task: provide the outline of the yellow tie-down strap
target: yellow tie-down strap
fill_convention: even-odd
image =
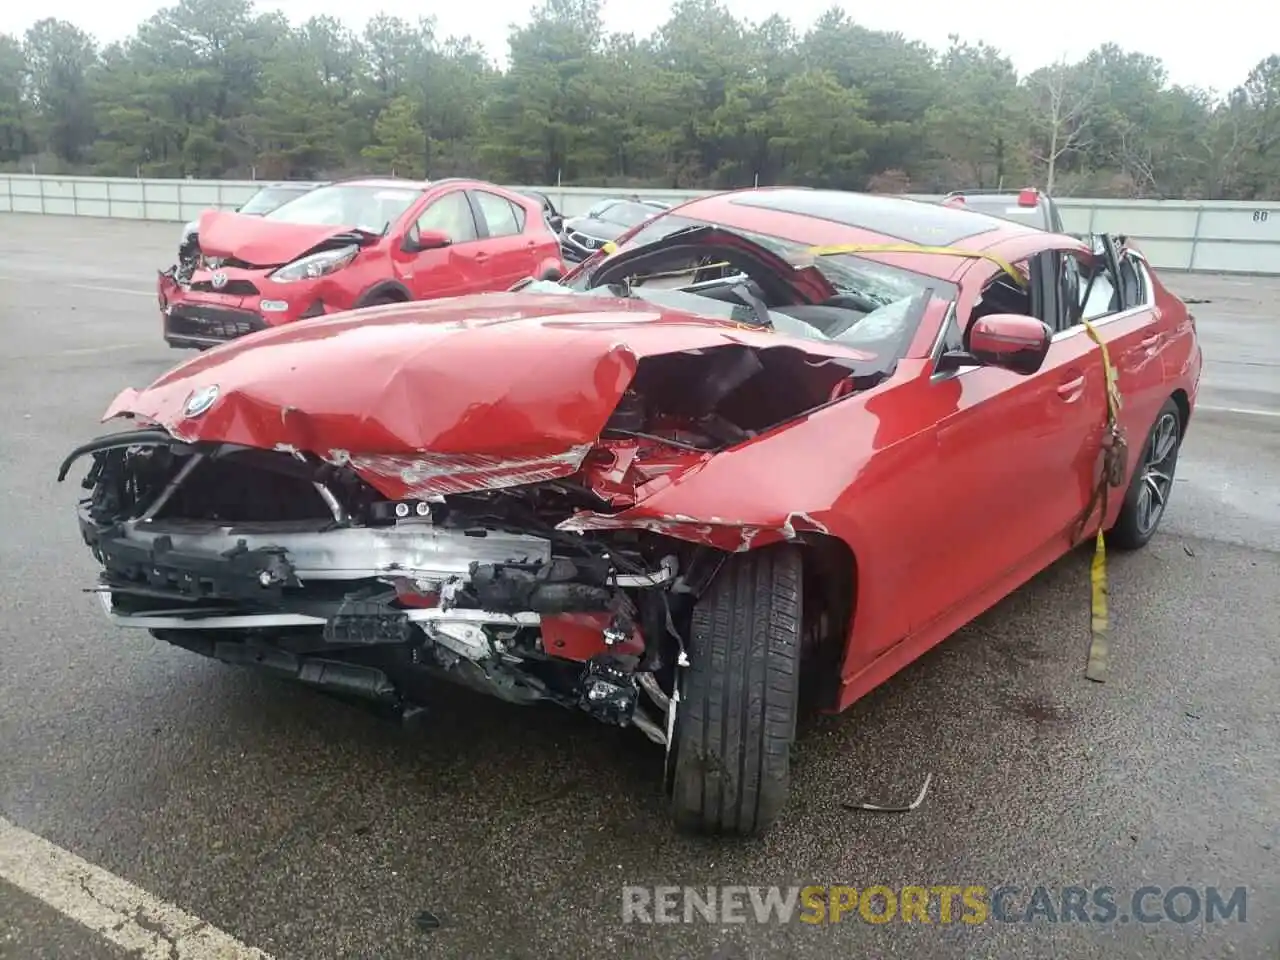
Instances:
[[[1109,627],[1109,596],[1104,529],[1108,512],[1108,489],[1124,483],[1124,441],[1120,432],[1118,417],[1121,406],[1121,398],[1115,372],[1106,344],[1090,322],[1082,320],[1088,335],[1100,348],[1106,386],[1107,422],[1104,443],[1107,447],[1098,488],[1083,519],[1087,523],[1095,503],[1100,501],[1101,509],[1091,570],[1091,640],[1086,671],[1086,678],[1099,683],[1107,682],[1109,648],[1107,635]]]
[[[983,259],[995,264],[1021,287],[1026,288],[1028,280],[1013,267],[1011,263],[998,256],[982,251],[975,251],[946,246],[933,246],[910,244],[838,244],[834,245],[809,247],[806,251],[808,255],[816,257],[850,254],[881,253],[919,254],[953,256],[968,259]]]

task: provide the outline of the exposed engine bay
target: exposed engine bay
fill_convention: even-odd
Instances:
[[[180,437],[158,426],[105,436],[76,449],[62,466],[61,480],[78,457],[93,456],[78,514],[82,536],[103,568],[97,590],[115,623],[144,628],[179,646],[229,662],[255,664],[321,687],[406,708],[419,700],[418,679],[439,676],[517,703],[552,701],[616,724],[637,726],[657,743],[667,743],[674,669],[684,650],[693,605],[728,553],[726,547],[637,525],[595,530],[583,517],[608,520],[714,455],[873,384],[840,359],[828,362],[781,342],[764,349],[737,344],[645,357],[595,443],[548,470],[548,461],[499,463],[474,456],[439,457],[406,465],[403,459],[351,454],[339,457]],[[736,550],[751,545],[741,532]]]

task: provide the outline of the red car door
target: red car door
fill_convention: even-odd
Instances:
[[[935,539],[920,551],[914,579],[931,585],[912,614],[912,629],[922,628],[949,611],[984,595],[1012,577],[1029,576],[1070,548],[1070,531],[1088,503],[1091,477],[1105,416],[1105,388],[1100,353],[1065,302],[1062,251],[1049,251],[1019,265],[1029,273],[1028,291],[1018,291],[996,267],[984,261],[973,267],[964,284],[968,291],[978,279],[979,296],[962,295],[949,337],[958,348],[962,329],[977,316],[993,313],[1031,313],[1046,322],[1055,333],[1043,366],[1036,374],[1022,375],[999,368],[972,366],[934,375],[935,388],[956,391],[955,407],[936,424],[937,479],[948,506],[947,519]]]
[[[437,248],[407,251],[397,245],[394,255],[401,279],[409,289],[414,299],[430,299],[459,295],[487,288],[482,285],[486,273],[486,255],[472,208],[463,189],[455,189],[432,198],[407,230],[406,240],[413,241],[429,232],[443,234],[449,241],[449,245]]]
[[[472,189],[468,192],[474,204],[477,219],[486,238],[483,242],[489,256],[486,289],[505,290],[518,281],[534,274],[537,266],[537,243],[533,236],[524,234],[525,211],[497,193],[481,189]]]
[[[1154,302],[1151,286],[1146,280],[1145,264],[1137,257],[1125,251],[1114,237],[1103,235],[1095,239],[1095,249],[1101,248],[1098,261],[1114,291],[1103,312],[1089,318],[1108,349],[1123,399],[1119,419],[1125,431],[1131,453],[1128,465],[1131,471],[1140,460],[1148,433],[1160,408],[1172,391],[1166,386],[1162,354],[1174,332],[1174,325],[1167,322]],[[1111,497],[1111,516],[1115,517],[1121,495]]]

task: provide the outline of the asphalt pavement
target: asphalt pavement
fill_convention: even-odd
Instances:
[[[163,346],[154,297],[154,271],[170,260],[181,226],[0,215],[0,467],[6,480],[0,506],[0,818],[281,960],[440,958],[671,958],[675,960],[814,958],[1280,958],[1280,332],[1274,312],[1280,279],[1167,275],[1167,283],[1193,303],[1207,355],[1203,391],[1162,531],[1144,552],[1111,558],[1112,678],[1103,686],[1083,678],[1089,624],[1087,551],[1068,557],[840,716],[809,721],[796,749],[794,798],[782,823],[752,844],[693,840],[671,831],[658,786],[655,750],[640,736],[554,709],[524,709],[445,688],[423,725],[405,730],[306,690],[174,650],[142,633],[109,627],[88,594],[96,570],[75,529],[76,485],[53,482],[60,458],[95,431],[97,415],[122,386],[140,386],[186,355]],[[1035,887],[1143,887],[1249,888],[1245,923],[866,923],[623,923],[623,885],[971,885]],[[47,886],[0,880],[0,959],[180,956],[179,951],[130,954],[54,907]],[[929,794],[911,814],[845,810],[845,801],[908,802],[931,773]],[[424,910],[440,925],[422,929]]]

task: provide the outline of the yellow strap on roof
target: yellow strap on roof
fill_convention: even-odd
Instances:
[[[1007,261],[995,255],[981,251],[974,251],[945,246],[932,246],[913,244],[837,244],[833,245],[811,247],[806,250],[807,254],[815,257],[850,254],[881,253],[919,254],[953,256],[969,259],[982,259],[993,263],[1012,278],[1021,287],[1027,287],[1027,279]]]

